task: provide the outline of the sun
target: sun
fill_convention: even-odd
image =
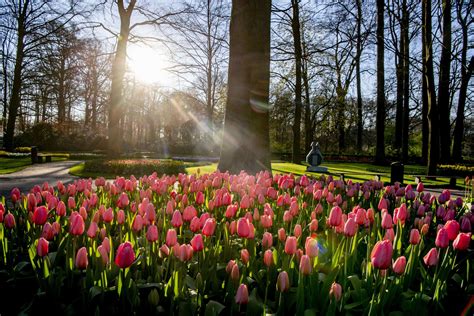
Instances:
[[[164,54],[157,49],[147,46],[134,45],[129,47],[128,52],[128,68],[138,81],[149,84],[155,84],[153,83],[163,84],[167,82],[169,74],[166,70],[167,64]]]

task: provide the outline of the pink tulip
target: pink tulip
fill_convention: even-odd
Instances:
[[[300,271],[303,275],[307,275],[311,274],[312,270],[312,268],[310,258],[308,255],[303,255],[300,260],[300,264],[299,267]]]
[[[310,231],[313,232],[317,231],[318,229],[318,221],[317,219],[313,219],[310,224]]]
[[[378,204],[378,210],[382,211],[380,210],[384,209],[388,209],[388,201],[386,199],[382,198],[381,198]]]
[[[73,212],[70,217],[70,233],[73,235],[81,235],[84,233],[85,227],[84,221],[83,217],[78,214],[77,212]]]
[[[147,230],[146,237],[149,242],[154,242],[158,240],[158,229],[156,225],[150,225]]]
[[[331,226],[335,227],[339,226],[343,222],[342,215],[342,209],[338,206],[336,206],[331,209],[329,216],[328,224]]]
[[[397,224],[399,220],[403,226],[404,223],[405,224],[406,219],[408,215],[408,213],[405,202],[404,204],[403,202],[400,207],[395,209],[394,211],[394,215],[393,220],[394,224]]]
[[[388,211],[382,212],[383,215],[382,216],[381,227],[384,229],[389,229],[393,227],[392,218]]]
[[[318,256],[319,252],[319,248],[317,240],[313,238],[309,237],[306,239],[305,246],[305,252],[310,258],[314,258]]]
[[[106,237],[102,240],[102,244],[101,244],[105,249],[107,252],[108,254],[110,251],[111,246],[110,241],[108,237]]]
[[[74,198],[73,197],[69,197],[68,200],[68,208],[71,210],[75,208],[76,208],[76,203]]]
[[[293,236],[289,236],[286,240],[285,247],[285,253],[287,253],[289,255],[293,255],[296,253],[297,247],[297,238]]]
[[[263,248],[268,248],[272,247],[273,243],[273,237],[271,233],[267,232],[265,232],[262,237],[262,244]]]
[[[174,246],[177,242],[177,235],[176,230],[172,229],[170,229],[167,231],[166,240],[166,244],[169,248],[170,247]]]
[[[302,232],[302,228],[300,224],[296,224],[294,228],[294,234],[296,238],[299,238],[301,236]]]
[[[248,294],[248,290],[246,285],[244,284],[240,284],[240,285],[238,288],[235,298],[236,303],[239,304],[247,304],[249,300]]]
[[[226,273],[229,274],[230,274],[234,265],[236,265],[236,264],[235,260],[229,260],[228,264],[226,266]]]
[[[120,244],[117,250],[116,256],[115,259],[115,264],[120,268],[125,268],[130,267],[135,260],[135,254],[132,245],[128,240],[127,242]]]
[[[271,228],[273,224],[272,217],[268,215],[264,215],[262,216],[261,216],[260,220],[262,227],[266,229]]]
[[[267,249],[264,253],[263,261],[264,261],[265,266],[270,267],[272,265],[273,261],[273,254],[271,250],[269,249]]]
[[[97,234],[98,228],[98,226],[96,222],[91,222],[87,231],[87,236],[90,238],[95,238]]]
[[[470,245],[471,237],[471,233],[459,233],[457,237],[455,239],[453,243],[453,248],[459,251],[464,251],[468,249]]]
[[[196,195],[196,204],[200,205],[204,204],[205,199],[204,195],[200,190]]]
[[[176,228],[178,228],[182,226],[183,225],[183,221],[181,213],[179,210],[175,210],[172,217],[171,224]]]
[[[246,264],[248,263],[250,258],[250,254],[248,250],[246,249],[242,249],[241,252],[241,260],[244,265],[248,265]]]
[[[15,187],[15,188],[12,189],[10,196],[13,203],[13,204],[17,204],[16,203],[20,198],[21,197],[21,193],[19,189]]]
[[[213,218],[208,218],[205,222],[202,231],[203,235],[207,236],[208,237],[213,235],[217,224],[215,219]]]
[[[278,237],[279,241],[283,242],[284,241],[286,240],[286,233],[284,228],[280,228],[279,230],[278,228]]]
[[[239,268],[237,264],[234,264],[231,269],[230,276],[231,280],[234,280],[232,281],[236,282],[238,281],[240,277],[240,273]]]
[[[246,209],[250,208],[250,198],[246,193],[244,196],[243,194],[240,204],[240,208],[242,209]]]
[[[437,247],[442,248],[447,248],[449,245],[449,239],[448,232],[445,228],[441,228],[438,232],[436,238],[435,243]]]
[[[29,193],[27,197],[27,208],[29,212],[33,212],[35,209],[37,204],[37,200],[34,194],[30,193]]]
[[[409,243],[413,245],[416,245],[420,243],[421,237],[418,229],[412,229],[410,232]]]
[[[43,228],[42,232],[41,237],[43,237],[47,240],[52,240],[55,234],[52,225],[48,222],[47,221],[43,227]]]
[[[78,269],[82,270],[86,269],[88,265],[88,261],[87,250],[85,247],[83,247],[79,249],[76,255],[75,265]]]
[[[4,224],[6,228],[11,229],[16,226],[15,219],[15,218],[12,213],[9,213],[5,215],[4,220]]]
[[[383,270],[389,268],[391,264],[392,259],[393,249],[391,241],[387,240],[377,242],[372,250],[371,255],[371,260],[372,264],[375,268]]]
[[[335,282],[333,282],[330,288],[329,296],[339,302],[342,297],[342,289],[341,285]]]
[[[393,264],[392,268],[394,272],[398,275],[400,275],[404,273],[406,265],[406,257],[402,256],[398,258],[397,258]]]
[[[102,219],[103,217],[104,222],[108,223],[112,222],[114,218],[114,214],[112,209],[110,206],[107,210],[106,209],[102,215]]]
[[[195,217],[197,217],[198,214],[197,211],[194,206],[189,205],[189,206],[186,207],[183,212],[183,216],[182,217],[184,221],[189,222]]]
[[[430,267],[432,266],[436,266],[438,263],[439,258],[437,249],[436,248],[432,248],[423,258],[425,264]]]
[[[350,217],[346,222],[344,228],[344,235],[348,237],[352,237],[356,234],[358,227],[357,223],[355,222],[354,218]]]
[[[56,207],[56,214],[61,217],[66,215],[66,206],[64,202],[63,201],[59,201],[59,202]]]
[[[121,225],[125,223],[125,214],[124,210],[120,209],[119,211],[118,209],[117,216],[117,222],[120,226]]]
[[[141,215],[137,214],[134,219],[133,223],[132,224],[132,229],[136,232],[138,232],[142,230],[144,223],[143,224],[143,219]]]
[[[248,220],[245,218],[240,218],[237,223],[237,235],[238,233],[239,237],[246,238],[248,237],[250,233],[250,229]]]
[[[194,251],[198,252],[203,250],[204,248],[204,244],[203,239],[201,234],[197,234],[191,239],[190,243]]]
[[[109,253],[106,248],[102,245],[99,245],[99,247],[97,249],[98,252],[104,265],[107,265],[109,262]]]
[[[37,254],[39,257],[43,257],[47,255],[48,255],[49,242],[44,238],[42,237],[38,240],[37,249]]]
[[[288,274],[287,273],[286,271],[281,271],[283,272],[280,272],[277,278],[277,282],[276,286],[278,291],[280,292],[284,292],[288,291],[290,287]]]

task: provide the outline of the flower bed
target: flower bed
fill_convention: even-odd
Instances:
[[[108,174],[128,176],[135,175],[139,176],[156,172],[160,175],[165,174],[177,174],[185,172],[185,166],[183,162],[179,161],[152,159],[113,159],[109,160],[105,159],[96,159],[92,160],[87,160],[85,163],[84,172]]]
[[[111,184],[102,179],[77,181],[67,187],[59,183],[54,187],[45,183],[24,196],[15,188],[9,198],[0,205],[0,294],[4,303],[0,307],[6,314],[19,312],[38,313],[47,309],[49,313],[92,313],[111,314],[135,312],[146,314],[196,313],[210,315],[278,313],[282,315],[297,314],[340,314],[423,313],[445,310],[458,314],[474,293],[471,238],[474,216],[461,198],[453,199],[446,190],[437,198],[424,191],[422,183],[417,187],[383,186],[381,182],[345,183],[328,177],[316,180],[288,175],[232,175],[217,172],[212,174],[167,176],[158,177],[156,173],[139,179],[118,178]]]

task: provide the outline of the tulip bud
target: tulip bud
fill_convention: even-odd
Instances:
[[[336,206],[331,209],[329,216],[328,224],[331,226],[335,227],[339,226],[342,222],[343,221],[342,216],[342,209],[338,206]]]
[[[146,237],[149,242],[154,242],[158,240],[158,229],[156,225],[150,225],[147,230]]]
[[[172,229],[168,229],[166,237],[166,245],[169,247],[171,247],[177,244],[177,235],[176,230]]]
[[[272,247],[273,243],[273,237],[271,233],[267,232],[266,231],[263,235],[262,240],[262,245],[264,248],[268,248]]]
[[[392,259],[393,249],[391,241],[387,240],[377,242],[372,250],[371,255],[371,261],[374,268],[381,269],[386,269],[390,267]]]
[[[150,305],[154,306],[158,306],[159,302],[159,294],[156,288],[153,288],[148,295],[148,301]]]
[[[82,235],[85,229],[85,226],[83,217],[78,214],[77,212],[73,212],[70,217],[70,233],[73,235]]]
[[[87,249],[84,247],[83,247],[79,249],[76,255],[75,265],[77,269],[83,270],[87,268],[88,264]]]
[[[249,299],[248,296],[248,290],[246,285],[245,284],[241,284],[238,289],[235,298],[235,300],[237,304],[247,304]]]
[[[240,273],[239,268],[237,264],[234,264],[231,269],[230,276],[231,280],[236,281],[238,281],[240,277]]]
[[[278,238],[280,242],[282,242],[286,240],[286,233],[284,228],[280,228],[278,231]]]
[[[470,244],[471,238],[471,233],[459,233],[457,237],[455,239],[453,243],[453,248],[459,251],[464,251],[468,249]]]
[[[247,266],[248,261],[249,263],[250,255],[247,249],[242,249],[241,252],[241,260],[245,266],[246,264]]]
[[[386,211],[387,212],[383,212],[381,226],[385,229],[389,229],[393,227],[392,220],[392,218],[390,214]]]
[[[402,256],[398,258],[397,259],[393,264],[392,268],[394,272],[398,275],[400,275],[404,273],[406,265],[406,257]]]
[[[176,228],[178,228],[182,226],[183,222],[182,216],[180,211],[179,210],[175,210],[172,217],[171,224]]]
[[[445,223],[444,227],[447,231],[449,240],[452,241],[456,238],[460,230],[460,224],[455,220],[449,220]]]
[[[194,251],[198,252],[203,250],[204,248],[204,244],[203,239],[201,234],[197,234],[191,239],[190,243]]]
[[[6,228],[10,229],[16,226],[15,218],[12,213],[9,213],[5,215],[4,220],[4,224]]]
[[[419,244],[421,237],[419,232],[418,229],[412,229],[410,232],[409,243],[413,245],[415,245]]]
[[[95,238],[98,230],[98,226],[97,223],[92,221],[89,226],[88,231],[87,229],[87,234],[89,238]]]
[[[309,237],[306,239],[305,246],[305,253],[311,258],[317,257],[319,252],[318,243],[316,239]]]
[[[109,262],[109,253],[106,248],[102,245],[99,245],[99,247],[97,249],[98,252],[104,265],[107,265]]]
[[[41,237],[38,241],[37,248],[37,253],[39,257],[43,257],[47,255],[48,253],[49,243],[45,238]]]
[[[285,247],[285,253],[287,253],[289,255],[293,255],[296,253],[297,247],[297,238],[293,236],[289,236],[286,240]]]
[[[445,228],[441,228],[438,232],[436,238],[435,243],[437,247],[441,248],[445,248],[449,246],[449,241],[448,232]]]
[[[216,220],[213,218],[208,218],[205,222],[203,227],[202,232],[205,236],[209,236],[208,237],[213,235],[216,227]]]
[[[438,264],[438,260],[439,260],[438,256],[438,252],[436,248],[432,248],[423,258],[424,262],[428,267],[435,266]]]
[[[354,219],[354,218],[350,217],[346,222],[344,228],[344,235],[348,237],[352,237],[356,234],[358,226]]]
[[[283,272],[280,272],[277,278],[277,282],[276,287],[279,292],[284,292],[288,291],[290,287],[288,274],[287,273],[286,271],[281,271]]]
[[[303,275],[307,275],[311,274],[312,270],[312,268],[310,258],[308,255],[303,255],[300,260],[300,264],[299,267],[300,271]]]
[[[300,224],[296,224],[294,228],[294,235],[297,239],[298,238],[301,236],[302,232],[302,228]]]
[[[329,294],[332,299],[333,297],[336,301],[340,301],[340,300],[342,297],[342,289],[341,285],[335,282],[333,282],[331,286]]]
[[[270,267],[272,265],[273,261],[273,254],[271,250],[269,249],[267,249],[264,253],[263,261],[264,261],[265,266]]]
[[[132,245],[129,241],[125,241],[127,242],[120,244],[117,250],[116,256],[115,259],[115,264],[120,268],[125,268],[130,267],[135,260],[135,254]]]

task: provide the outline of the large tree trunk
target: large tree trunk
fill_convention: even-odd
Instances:
[[[308,69],[307,60],[302,62],[302,75],[305,97],[305,115],[304,119],[305,129],[305,153],[309,152],[314,135],[314,133],[311,122],[311,118],[310,93],[309,86]],[[303,48],[305,47],[303,44]]]
[[[375,162],[381,164],[385,163],[385,146],[384,141],[385,119],[385,99],[384,82],[385,84],[384,75],[384,0],[377,0],[377,103],[376,126],[376,132],[377,136],[376,145],[376,151]]]
[[[230,50],[228,80],[228,94],[225,119],[223,144],[218,168],[222,171],[228,171],[232,173],[237,173],[244,170],[250,173],[255,173],[261,170],[271,170],[270,161],[269,136],[269,91],[270,69],[270,28],[271,0],[232,0],[232,8],[230,30]]]
[[[442,47],[440,63],[438,94],[439,121],[440,151],[440,162],[449,162],[450,158],[451,145],[450,112],[450,94],[449,90],[450,86],[451,49],[451,0],[442,0],[443,16],[443,30]]]
[[[403,77],[403,104],[402,145],[402,159],[405,164],[408,160],[409,136],[409,125],[410,127],[409,114],[410,110],[409,105],[410,82],[409,65],[409,14],[407,6],[407,0],[403,0],[402,5],[402,32],[401,36],[403,40],[402,61],[403,69],[402,73]]]
[[[17,40],[16,55],[12,88],[9,106],[7,127],[4,139],[4,147],[8,150],[14,150],[14,138],[16,118],[20,107],[22,84],[22,73],[24,54],[24,45],[26,14],[28,10],[29,1],[27,1],[23,4],[23,8],[19,7],[21,11],[17,21],[18,25]]]
[[[462,143],[464,135],[464,115],[465,107],[467,96],[467,92],[468,84],[474,70],[474,56],[471,56],[470,62],[467,70],[463,62],[462,80],[461,85],[459,92],[457,113],[455,129],[454,130],[453,155],[453,159],[458,162],[462,160]],[[464,55],[467,54],[463,51]]]
[[[131,0],[126,10],[123,1],[124,0],[118,0],[118,7],[121,25],[120,26],[120,34],[117,40],[117,45],[114,62],[112,66],[111,81],[111,90],[108,113],[108,154],[113,157],[120,153],[122,149],[122,132],[120,126],[120,122],[124,108],[122,95],[123,91],[123,80],[125,72],[127,46],[130,28],[130,20],[136,1],[137,0]]]
[[[66,77],[65,62],[65,56],[61,56],[59,73],[58,79],[58,97],[57,101],[58,111],[58,121],[60,129],[62,129],[65,127],[64,124],[66,120],[66,110],[65,81]]]
[[[396,65],[396,79],[397,83],[396,92],[396,108],[395,127],[394,148],[397,152],[397,156],[401,154],[402,141],[403,135],[403,86],[404,88],[403,82],[404,78],[403,73],[403,56],[402,58],[404,43],[404,38],[405,37],[401,36],[398,50],[396,50],[396,56],[395,61]]]
[[[428,94],[427,90],[428,85],[426,80],[426,76],[424,64],[424,60],[426,53],[426,42],[425,33],[426,32],[422,31],[422,58],[423,62],[422,73],[422,92],[421,90],[422,96],[422,164],[426,166],[428,162],[429,136],[429,130],[428,109]],[[426,10],[422,9],[422,24],[425,20],[425,11]]]
[[[362,151],[362,144],[363,122],[362,103],[361,80],[361,76],[360,63],[362,47],[361,48],[362,42],[361,34],[362,14],[362,0],[356,0],[357,10],[357,32],[356,55],[356,82],[357,88],[356,86],[357,92],[357,151],[360,152]]]
[[[293,13],[292,20],[292,28],[294,48],[295,60],[295,107],[293,129],[293,141],[292,162],[297,164],[301,163],[301,154],[300,150],[301,134],[301,115],[302,101],[301,64],[302,56],[301,37],[299,15],[299,0],[291,0]]]
[[[439,139],[438,110],[436,102],[436,95],[434,83],[433,58],[432,53],[432,38],[431,34],[432,30],[431,5],[431,0],[423,0],[424,20],[422,25],[423,29],[425,42],[423,43],[425,47],[425,54],[423,60],[424,71],[427,88],[428,120],[429,120],[429,139],[428,162],[428,166],[427,171],[428,175],[436,175],[436,171],[439,155]]]

